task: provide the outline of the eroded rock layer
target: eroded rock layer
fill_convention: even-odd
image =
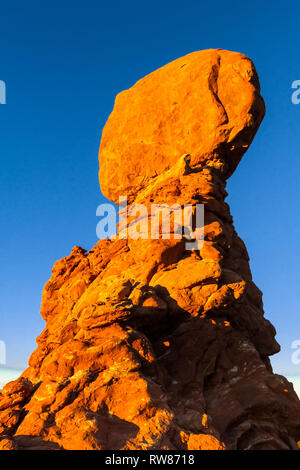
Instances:
[[[186,239],[130,239],[101,240],[90,252],[75,246],[69,256],[55,263],[51,278],[44,288],[41,313],[46,323],[45,329],[37,339],[38,347],[29,360],[29,366],[19,379],[5,386],[0,395],[0,448],[10,449],[296,449],[300,428],[300,405],[292,386],[284,377],[272,373],[269,356],[279,351],[274,328],[264,316],[261,292],[252,280],[247,249],[235,231],[226,198],[226,179],[233,171],[256,131],[265,111],[254,66],[243,56],[225,51],[203,51],[178,60],[142,80],[117,101],[114,117],[109,119],[100,160],[104,166],[102,185],[114,200],[125,188],[132,204],[205,204],[204,245],[198,250],[187,250]],[[162,122],[160,126],[166,133],[154,143],[140,119],[156,122],[149,109],[153,106]],[[197,103],[202,103],[207,116],[206,128],[211,128],[208,134],[197,127]],[[124,128],[115,137],[112,128],[122,119],[130,135],[119,141]],[[118,148],[119,186],[111,183]],[[168,111],[175,95],[180,107],[171,117]],[[151,147],[133,148],[135,139],[145,140]],[[142,183],[140,161],[150,168]],[[194,133],[190,141],[186,137],[187,124]],[[190,68],[183,78],[180,74],[190,64]],[[139,98],[134,98],[136,91],[139,87]],[[161,91],[166,85],[167,97]]]

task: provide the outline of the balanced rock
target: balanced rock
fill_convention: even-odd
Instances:
[[[114,240],[101,240],[88,252],[77,246],[69,256],[55,263],[51,278],[44,288],[41,313],[46,322],[45,329],[37,339],[38,347],[29,359],[29,366],[19,379],[5,386],[0,395],[0,449],[119,449],[123,450],[288,449],[296,449],[300,434],[300,403],[291,383],[284,377],[273,373],[269,356],[279,351],[274,328],[264,316],[262,294],[252,279],[246,247],[235,231],[226,196],[226,181],[250,144],[264,114],[264,106],[254,65],[245,56],[227,51],[213,50],[193,53],[166,66],[140,81],[132,89],[120,94],[104,131],[100,153],[101,188],[115,202],[121,194],[128,196],[128,201],[149,208],[153,204],[204,206],[204,241],[195,249],[188,249],[189,237],[176,238],[179,223],[173,217],[170,238],[123,238],[124,232],[131,227],[131,217]],[[147,212],[136,221],[146,231],[153,217]]]
[[[170,63],[140,80],[131,88],[122,92],[116,97],[115,106],[103,130],[99,156],[100,162],[100,181],[102,193],[117,204],[119,195],[135,196],[141,187],[146,187],[149,180],[174,165],[182,154],[187,153],[192,155],[191,166],[202,166],[209,163],[218,167],[222,164],[225,177],[231,175],[251,142],[263,118],[265,111],[264,102],[260,95],[259,81],[253,63],[244,55],[223,50],[206,50],[189,54]]]

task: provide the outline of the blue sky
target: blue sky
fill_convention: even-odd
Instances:
[[[96,207],[103,201],[98,184],[98,150],[102,128],[113,106],[115,95],[158,67],[189,52],[209,48],[222,48],[242,52],[252,58],[258,71],[267,108],[267,115],[252,146],[228,184],[229,201],[238,232],[247,244],[254,280],[263,291],[266,315],[276,327],[283,351],[272,360],[277,372],[294,375],[300,374],[300,366],[291,362],[291,342],[300,338],[299,291],[299,236],[300,106],[291,103],[292,81],[300,79],[298,38],[300,5],[295,1],[218,1],[213,2],[188,1],[90,1],[20,1],[2,1],[0,8],[1,21],[0,40],[1,59],[0,78],[7,84],[7,105],[0,105],[1,204],[0,209],[0,253],[1,259],[0,282],[0,339],[7,344],[7,367],[23,369],[35,345],[35,338],[45,326],[39,315],[42,288],[50,276],[53,262],[69,254],[71,247],[78,244],[89,249],[96,241]]]

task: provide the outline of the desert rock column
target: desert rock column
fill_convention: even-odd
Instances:
[[[89,252],[75,246],[69,256],[55,263],[51,278],[44,288],[41,313],[46,322],[46,328],[37,339],[38,347],[29,360],[29,366],[19,379],[7,385],[0,395],[0,448],[12,449],[296,449],[300,434],[300,404],[291,384],[283,377],[272,373],[269,356],[279,351],[274,328],[264,316],[261,292],[252,280],[247,249],[235,231],[226,198],[226,179],[231,176],[251,142],[263,118],[265,109],[255,68],[250,60],[241,54],[220,50],[208,50],[187,55],[150,74],[117,96],[114,109],[104,129],[100,149],[100,183],[104,195],[117,203],[119,196],[127,196],[129,204],[203,204],[205,209],[204,243],[199,250],[187,251],[184,239],[129,239],[102,240]]]

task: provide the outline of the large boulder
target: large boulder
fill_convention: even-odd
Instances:
[[[103,130],[99,156],[100,162],[100,183],[103,194],[114,202],[118,202],[118,195],[127,195],[132,199],[141,188],[147,185],[149,178],[154,177],[175,164],[182,154],[191,154],[191,167],[208,165],[222,166],[226,177],[231,175],[251,142],[263,118],[265,111],[264,102],[260,94],[260,85],[253,63],[243,54],[218,49],[193,52],[172,62],[141,79],[131,88],[120,93],[116,98],[114,108]]]

